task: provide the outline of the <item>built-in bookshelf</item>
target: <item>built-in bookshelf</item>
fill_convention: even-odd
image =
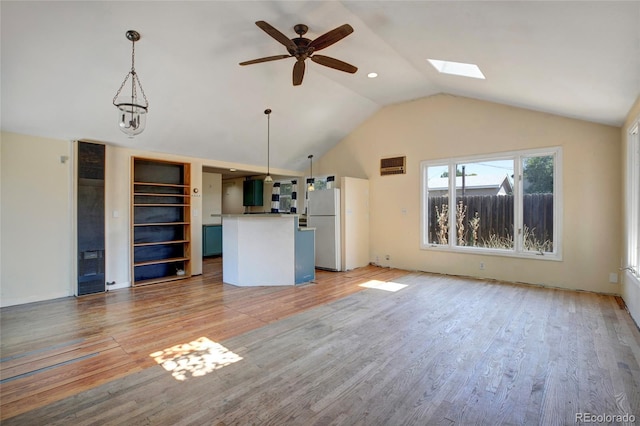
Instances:
[[[190,253],[191,218],[190,201],[190,164],[136,157],[132,157],[132,187],[131,230],[132,252],[132,284],[136,286],[181,279],[191,276]]]

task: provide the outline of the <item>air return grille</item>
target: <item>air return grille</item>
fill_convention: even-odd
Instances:
[[[380,164],[380,175],[382,176],[402,174],[406,174],[406,156],[401,157],[385,158],[381,159]]]

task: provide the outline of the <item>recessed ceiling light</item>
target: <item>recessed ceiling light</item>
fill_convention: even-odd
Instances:
[[[462,76],[481,79],[485,79],[484,75],[477,65],[473,64],[456,62],[446,61],[442,60],[428,59],[432,66],[441,73]]]
[[[229,170],[230,172],[234,172],[237,170],[234,168],[230,168]]]
[[[367,74],[367,77],[370,78],[375,78],[379,75],[378,74],[374,72],[371,72]]]

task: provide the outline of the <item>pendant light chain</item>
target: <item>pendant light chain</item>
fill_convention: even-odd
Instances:
[[[131,74],[131,72],[126,75],[126,76],[120,87],[116,93],[113,99],[113,104],[117,106],[116,100],[120,94]]]
[[[132,46],[131,63],[132,63],[130,73],[131,71],[131,74],[135,75],[135,41],[132,41]]]
[[[129,73],[125,77],[120,87],[116,93],[113,99],[113,104],[117,106],[116,102],[118,97],[121,93],[131,75],[132,80],[131,83],[132,84],[131,95],[132,101],[137,99],[137,93],[136,82],[139,87],[145,103],[144,107],[148,109],[149,103],[139,78],[135,70],[135,39],[132,39],[131,68]]]
[[[134,100],[137,99],[136,87],[137,75],[136,75],[134,63],[135,63],[135,41],[132,41],[132,55],[131,61],[132,63],[130,73],[132,77],[131,94],[132,103],[135,103]]]
[[[145,106],[148,107],[148,101],[145,93],[138,76],[135,70],[135,41],[133,41],[132,44],[132,61],[131,74],[133,75],[133,79],[137,82],[145,102]],[[135,84],[133,84],[133,89],[132,89],[135,93]]]

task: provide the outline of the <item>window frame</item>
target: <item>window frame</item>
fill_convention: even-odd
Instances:
[[[291,204],[291,194],[283,195],[282,192],[282,186],[285,185],[290,185],[292,186],[291,180],[281,180],[276,182],[280,184],[279,203],[279,207],[278,212],[281,213],[290,213],[290,209],[288,210],[283,210],[282,207],[282,199],[289,199]]]
[[[551,147],[547,148],[533,149],[432,160],[425,160],[420,163],[421,176],[421,214],[420,249],[426,250],[525,258],[543,260],[562,261],[563,246],[562,237],[562,214],[563,210],[562,177],[562,147]],[[514,239],[513,249],[503,249],[463,246],[458,246],[455,237],[456,209],[456,165],[463,163],[499,161],[500,160],[513,160],[514,170],[514,229],[518,230]],[[524,249],[522,230],[524,221],[523,202],[523,159],[536,156],[554,156],[554,162],[553,203],[554,207],[553,218],[553,251],[544,253],[529,251]],[[449,225],[450,223],[448,244],[435,244],[428,241],[429,218],[428,199],[428,167],[448,166],[449,179]]]

